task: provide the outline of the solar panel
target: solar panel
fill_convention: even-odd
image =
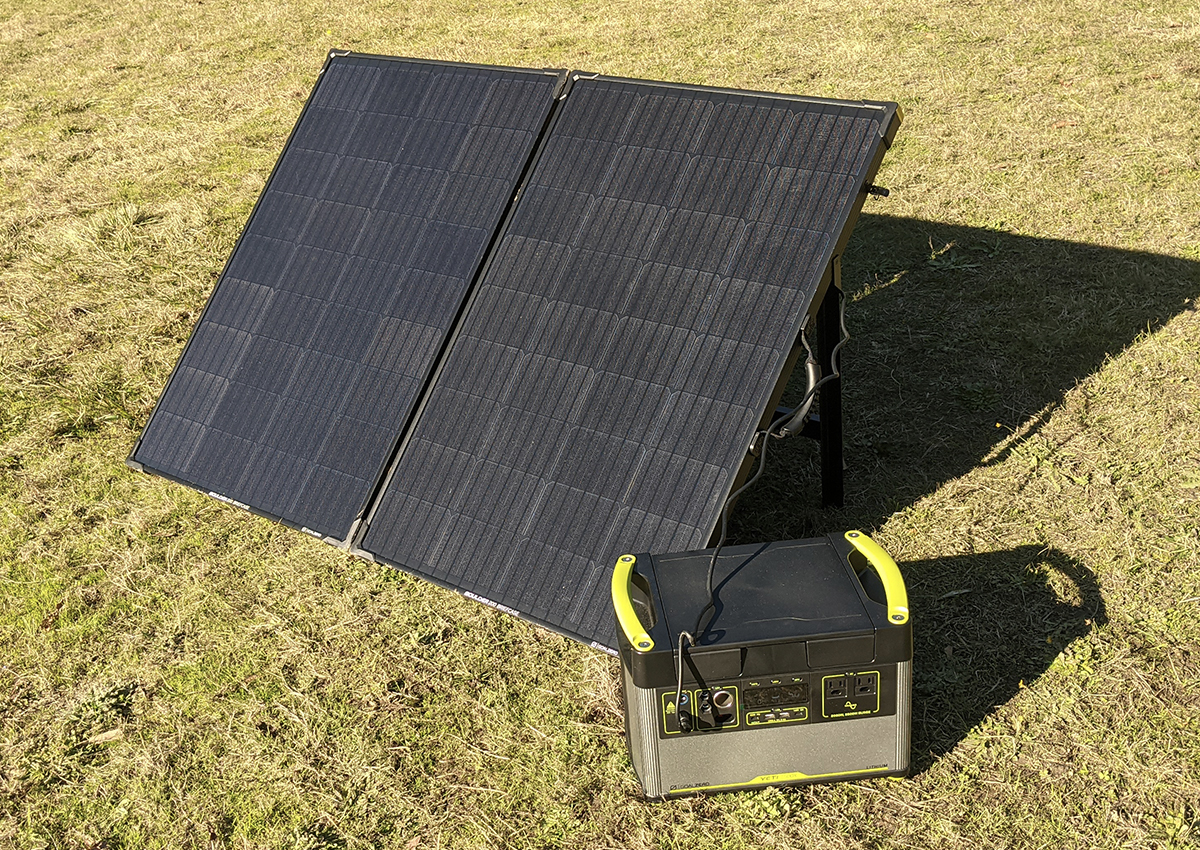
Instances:
[[[343,539],[368,503],[492,241],[553,104],[563,74],[332,54],[129,462],[322,536]]]
[[[845,103],[601,78],[575,78],[546,135],[527,184],[473,295],[421,410],[355,545],[363,552],[599,647],[616,646],[606,582],[617,556],[625,551],[679,551],[705,546],[798,334],[849,231],[897,119],[895,104]]]

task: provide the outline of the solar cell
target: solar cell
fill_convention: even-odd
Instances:
[[[629,551],[678,551],[705,546],[803,323],[858,210],[897,118],[894,104],[846,103],[577,76],[555,116],[522,195],[474,293],[436,377],[355,545],[363,552],[598,646],[616,646],[606,582],[617,555]]]
[[[369,499],[449,333],[553,105],[562,74],[332,54],[129,463],[165,475],[322,536],[343,539]]]

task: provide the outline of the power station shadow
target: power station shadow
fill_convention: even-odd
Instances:
[[[1043,674],[1066,647],[1108,620],[1095,576],[1085,566],[1057,550],[1031,545],[1015,549],[900,563],[908,588],[913,628],[912,772],[924,771],[995,710]],[[711,622],[720,624],[724,607],[721,592],[736,570],[717,585]],[[705,631],[701,644],[712,644],[725,636],[720,627]]]
[[[1030,545],[1008,550],[899,564],[908,582],[914,632],[912,754],[914,772],[928,768],[936,758],[953,748],[973,727],[1039,677],[1071,642],[1077,640],[1108,619],[1095,576],[1086,567],[1057,550]]]

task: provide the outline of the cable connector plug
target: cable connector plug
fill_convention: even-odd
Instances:
[[[803,404],[787,419],[778,432],[778,437],[784,438],[789,436],[803,428],[805,419],[814,402],[816,389],[821,377],[820,370],[820,365],[809,348],[805,366],[808,386]]]
[[[677,720],[681,732],[687,733],[692,730],[693,724],[690,710],[685,710],[682,697],[682,677],[684,646],[685,639],[690,647],[695,645],[695,640],[691,633],[683,631],[679,634],[677,650],[677,675],[675,701]]]

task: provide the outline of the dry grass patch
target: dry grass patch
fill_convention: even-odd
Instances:
[[[1021,5],[707,3],[415,2],[398,4],[90,3],[32,0],[0,7],[0,637],[0,845],[26,848],[261,847],[1190,847],[1200,832],[1200,513],[1200,366],[1200,73],[1200,12],[1186,2],[1140,7],[1097,0]],[[913,778],[648,804],[639,800],[625,751],[613,662],[594,652],[166,483],[127,472],[122,463],[184,343],[330,47],[901,102],[907,117],[879,180],[893,196],[870,202],[844,266],[854,338],[847,355],[848,508],[819,509],[814,447],[789,444],[733,517],[742,541],[804,536],[857,526],[871,530],[900,558],[912,590],[917,647]]]

